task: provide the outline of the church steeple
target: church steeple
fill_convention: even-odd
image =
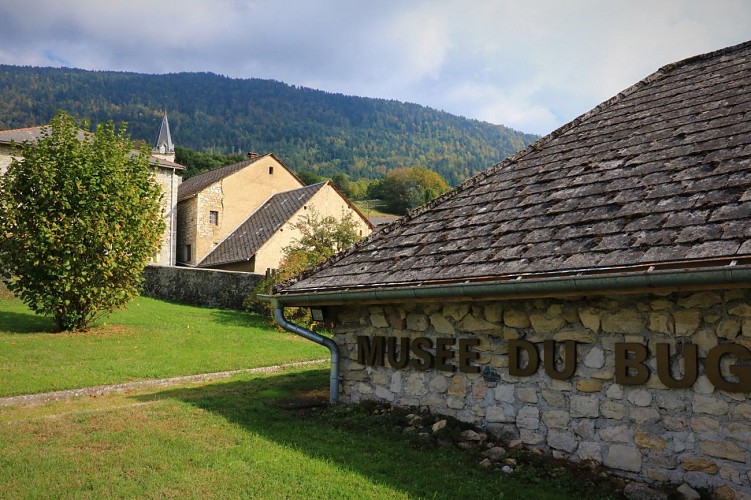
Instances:
[[[171,136],[166,112],[165,112],[154,148],[153,149],[152,155],[169,161],[174,162],[175,158],[174,144],[173,144]]]

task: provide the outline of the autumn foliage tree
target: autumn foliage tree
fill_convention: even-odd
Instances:
[[[137,293],[144,267],[157,250],[164,230],[160,202],[161,190],[154,180],[148,151],[135,152],[123,125],[117,130],[111,122],[98,125],[94,133],[84,132],[72,117],[60,112],[43,131],[41,138],[21,145],[6,174],[0,178],[0,271],[8,288],[35,312],[52,315],[59,330],[84,330],[98,317],[123,305]]]

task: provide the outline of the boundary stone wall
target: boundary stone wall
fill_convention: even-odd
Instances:
[[[145,268],[143,294],[145,296],[199,306],[226,309],[241,309],[244,300],[264,277],[250,273],[181,267],[161,266],[150,265]]]
[[[375,306],[339,306],[328,311],[335,324],[335,339],[342,353],[342,401],[380,400],[403,406],[420,407],[478,425],[508,441],[516,441],[558,457],[577,461],[594,460],[625,477],[653,482],[688,483],[691,487],[751,494],[751,394],[720,390],[712,384],[705,368],[709,351],[730,342],[751,349],[751,290],[734,289],[696,292],[480,302],[421,303]],[[678,380],[684,373],[683,345],[691,344],[698,354],[697,380],[690,388],[669,388],[658,378],[655,353],[657,344],[670,345],[670,373]],[[618,344],[645,345],[651,354],[643,363],[650,371],[647,382],[636,386],[616,383]],[[556,340],[555,365],[561,369],[565,341],[575,341],[576,369],[567,379],[551,378],[543,367],[545,341]],[[522,340],[536,344],[540,358],[539,369],[525,376],[510,375],[510,361],[529,366],[529,357],[510,359],[509,342]],[[723,377],[729,381],[751,378],[751,361],[724,355],[718,363]],[[379,364],[374,342],[364,356],[362,340],[381,336],[395,339],[384,345]],[[400,353],[408,345],[413,362],[399,369],[395,368],[404,359]],[[432,368],[419,367],[427,351],[432,355]],[[469,339],[472,348],[462,347],[459,339]],[[468,373],[467,364],[479,367],[478,373]]]

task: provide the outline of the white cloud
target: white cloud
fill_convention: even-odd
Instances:
[[[383,1],[319,0],[119,0],[104,2],[93,0],[28,0],[23,3],[0,2],[0,63],[28,65],[66,65],[83,68],[147,72],[210,71],[235,77],[269,78],[334,92],[404,100],[532,132],[547,133],[670,62],[746,40],[751,22],[751,4],[742,0],[629,0],[574,0],[476,1],[448,0]]]

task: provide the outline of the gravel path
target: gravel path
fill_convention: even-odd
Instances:
[[[37,405],[51,401],[61,400],[84,396],[99,396],[111,393],[116,393],[145,388],[174,386],[189,383],[202,382],[231,377],[238,374],[253,373],[271,373],[293,368],[325,363],[329,359],[319,359],[319,360],[291,363],[273,366],[202,374],[174,377],[170,378],[138,381],[126,383],[43,393],[5,397],[0,398],[0,407],[7,406]]]

